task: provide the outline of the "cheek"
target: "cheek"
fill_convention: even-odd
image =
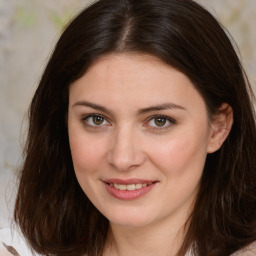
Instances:
[[[69,140],[72,158],[74,167],[76,174],[81,174],[86,175],[93,172],[101,163],[101,159],[104,158],[106,150],[105,140],[98,136],[93,136],[89,135],[84,131],[82,126],[80,127],[77,125],[70,124],[69,129]]]
[[[202,136],[190,136],[187,132],[187,137],[185,134],[182,136],[175,136],[169,139],[153,148],[150,154],[151,156],[151,161],[163,171],[167,175],[171,178],[178,177],[184,178],[186,176],[191,176],[196,174],[201,175],[204,167],[206,155],[206,137]]]
[[[74,167],[76,172],[93,172],[97,166],[101,164],[101,163],[100,159],[104,157],[104,147],[101,141],[101,144],[94,141],[90,141],[90,140],[85,138],[82,140],[72,140],[70,141],[70,145],[73,162]]]
[[[70,135],[70,145],[73,163],[75,173],[77,180],[87,197],[93,202],[98,202],[94,195],[97,194],[97,186],[94,186],[98,183],[100,173],[99,170],[103,170],[104,168],[102,159],[104,159],[105,152],[105,148],[103,144],[103,140],[93,139],[88,136],[82,135],[78,136],[77,133]]]

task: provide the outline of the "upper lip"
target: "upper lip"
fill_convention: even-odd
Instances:
[[[156,182],[156,180],[150,180],[138,179],[134,178],[132,179],[110,179],[102,180],[106,183],[113,184],[122,184],[126,185],[131,184],[145,184]]]

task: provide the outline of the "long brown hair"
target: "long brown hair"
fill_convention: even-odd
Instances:
[[[115,52],[126,52],[145,53],[155,56],[188,76],[206,103],[210,117],[217,111],[222,102],[227,102],[234,110],[234,122],[231,132],[221,149],[207,157],[199,192],[189,221],[185,238],[178,255],[183,256],[189,247],[199,256],[226,256],[256,240],[256,134],[255,115],[252,103],[252,91],[237,55],[228,37],[221,26],[211,14],[192,0],[100,0],[81,12],[67,27],[60,38],[44,72],[31,104],[29,112],[29,128],[26,147],[24,151],[25,159],[21,172],[20,181],[14,216],[28,242],[35,251],[44,255],[70,256],[86,254],[90,256],[97,256],[101,255],[108,228],[108,221],[90,202],[78,184],[74,172],[69,145],[66,121],[69,85],[83,75],[96,59],[105,54]]]

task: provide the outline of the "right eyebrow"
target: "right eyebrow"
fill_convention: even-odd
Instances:
[[[110,115],[113,114],[112,111],[100,105],[86,101],[79,101],[75,103],[72,105],[72,109],[73,108],[77,106],[82,106],[89,107],[93,109],[98,110],[105,113],[110,114]]]

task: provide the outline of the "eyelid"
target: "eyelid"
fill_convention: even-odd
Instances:
[[[151,129],[156,130],[162,130],[167,129],[171,126],[177,123],[176,120],[170,117],[165,115],[157,114],[158,115],[149,116],[151,117],[147,118],[146,123],[144,126],[150,127]],[[159,126],[160,127],[154,126],[150,126],[149,123],[151,121],[154,119],[158,119],[156,118],[162,118],[167,120],[170,124],[166,126],[161,126],[163,127]]]
[[[94,113],[89,113],[91,114],[84,115],[81,120],[85,126],[96,129],[103,128],[104,126],[108,126],[111,125],[110,121],[103,115],[102,114]],[[104,121],[105,121],[109,124],[105,125],[107,124],[98,125],[94,124],[96,125],[92,125],[85,121],[89,118],[92,117],[100,117],[104,119]]]

